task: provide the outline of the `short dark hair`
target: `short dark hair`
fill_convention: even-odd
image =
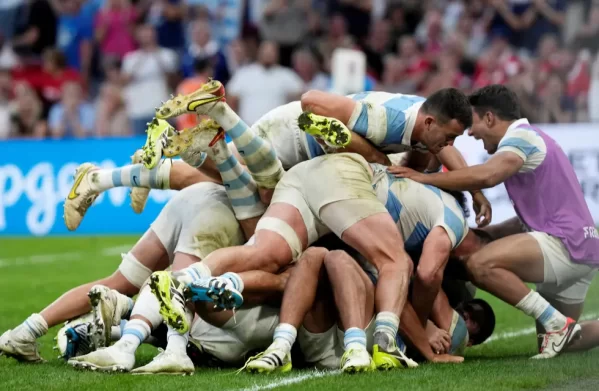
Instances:
[[[481,118],[487,112],[491,112],[500,119],[504,121],[513,121],[521,118],[521,113],[519,101],[516,94],[505,86],[496,84],[484,87],[476,91],[468,97],[471,106]]]
[[[457,89],[453,88],[446,88],[439,90],[428,97],[422,106],[423,112],[436,117],[438,121],[442,124],[449,122],[454,119],[466,128],[472,127],[472,111],[468,99],[464,93]]]
[[[488,339],[492,334],[494,330],[496,321],[494,312],[491,306],[484,300],[477,298],[464,303],[461,303],[456,310],[459,314],[467,313],[472,322],[476,323],[478,326],[478,332],[473,335],[470,335],[470,340],[472,341],[472,345],[477,345],[482,343]]]
[[[493,237],[487,232],[481,229],[473,228],[472,229],[473,233],[480,239],[482,243],[487,244],[493,241]]]

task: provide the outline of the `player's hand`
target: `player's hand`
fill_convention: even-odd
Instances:
[[[472,193],[473,203],[473,208],[476,214],[476,218],[475,220],[479,228],[489,225],[492,219],[492,208],[490,203],[481,190]]]
[[[464,358],[459,356],[455,356],[447,354],[442,354],[440,355],[436,355],[432,358],[431,362],[436,363],[445,363],[456,364],[464,362]]]
[[[431,348],[436,355],[443,354],[447,353],[451,346],[451,337],[447,331],[435,327],[433,331],[427,330],[428,337]]]
[[[393,165],[387,168],[388,172],[399,178],[408,178],[414,180],[418,182],[422,182],[423,176],[427,174],[424,174],[407,167]]]

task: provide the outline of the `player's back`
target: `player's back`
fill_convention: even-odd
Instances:
[[[430,231],[435,227],[439,226],[445,229],[452,242],[452,247],[457,246],[468,232],[468,226],[462,208],[452,195],[433,186],[421,184],[406,178],[396,178],[387,172],[385,166],[373,164],[375,183],[375,191],[379,199],[384,201],[386,207],[401,231],[405,244],[406,251],[419,250]]]

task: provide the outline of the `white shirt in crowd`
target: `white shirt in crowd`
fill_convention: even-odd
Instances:
[[[239,100],[239,105],[238,112],[241,118],[250,126],[261,117],[269,111],[294,99],[304,91],[304,84],[299,76],[294,72],[287,68],[279,66],[274,66],[266,68],[259,64],[252,64],[241,68],[235,73],[227,86],[227,95],[236,96]]]
[[[177,57],[175,52],[169,49],[164,48],[160,48],[152,52],[148,52],[141,50],[137,50],[126,55],[124,59],[122,68],[124,73],[131,76],[132,80],[128,85],[124,92],[127,109],[130,118],[141,118],[154,116],[155,108],[161,105],[161,103],[169,98],[169,88],[167,82],[167,73],[177,71]]]

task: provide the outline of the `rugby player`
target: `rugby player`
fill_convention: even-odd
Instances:
[[[315,138],[301,131],[298,122],[298,117],[302,114],[301,103],[296,101],[274,109],[249,128],[224,101],[224,89],[218,81],[211,81],[193,94],[172,98],[158,112],[157,117],[168,118],[187,112],[189,108],[202,113],[209,113],[227,132],[234,142],[228,144],[236,158],[248,167],[260,188],[273,190],[284,169],[288,169],[300,162],[324,154],[323,148]],[[144,162],[148,168],[136,165],[113,169],[97,169],[93,175],[80,169],[76,174],[76,182],[80,188],[65,200],[65,221],[70,231],[77,228],[87,210],[99,193],[114,187],[124,186],[180,190],[188,185],[202,181],[220,181],[212,160],[206,158],[205,148],[206,141],[196,142],[195,137],[202,132],[198,127],[180,132],[175,131],[166,121],[157,120],[152,122],[148,130],[148,140],[144,149]],[[408,144],[395,150],[411,149],[410,138],[427,143],[428,139],[444,139],[449,143],[454,134],[456,124],[462,121],[454,112],[463,100],[463,94],[456,90],[442,90],[423,103],[421,98],[375,92],[367,94],[364,105],[371,105],[375,102],[384,101],[392,105],[383,108],[389,131],[397,139]],[[389,164],[389,158],[357,134],[352,132],[350,146],[339,150],[360,153],[367,161]],[[473,196],[478,223],[482,226],[491,221],[491,206],[481,192],[475,192]],[[414,153],[409,158],[410,166],[421,170],[438,168],[438,160],[430,154]],[[438,155],[448,169],[456,169],[465,166],[465,162],[457,150],[449,146]],[[132,205],[136,211],[142,210],[149,193],[145,190],[132,191]],[[190,165],[179,162],[159,161],[162,156],[173,157],[179,155]],[[415,102],[413,108],[403,113],[407,101]],[[264,192],[262,200],[268,203],[270,192]],[[413,134],[404,140],[396,134]],[[359,93],[354,98],[361,98]]]
[[[423,175],[403,167],[394,167],[389,170],[399,176],[411,178],[422,183],[454,190],[468,190],[488,188],[504,182],[517,215],[511,222],[512,234],[495,241],[470,257],[466,263],[475,285],[495,295],[535,319],[544,331],[538,354],[534,358],[553,358],[579,336],[582,328],[575,322],[581,312],[586,293],[599,265],[599,237],[575,173],[566,155],[556,142],[538,128],[530,125],[527,119],[521,118],[519,103],[515,94],[504,86],[492,85],[478,90],[469,97],[474,120],[468,134],[483,141],[485,149],[493,156],[485,163],[447,173]],[[527,287],[524,282],[537,283],[537,293]],[[522,234],[521,221],[528,232]]]
[[[369,165],[360,155],[343,153],[319,157],[295,166],[279,182],[268,210],[258,224],[255,237],[251,244],[217,251],[200,263],[192,266],[196,276],[207,277],[229,271],[260,270],[274,272],[298,257],[308,246],[330,230],[352,247],[357,249],[378,270],[380,277],[377,286],[377,336],[380,355],[380,366],[401,366],[393,356],[396,352],[395,337],[407,291],[408,280],[412,272],[412,262],[401,244],[420,246],[426,238],[431,245],[426,246],[426,261],[418,273],[439,286],[438,269],[442,270],[450,250],[458,244],[468,231],[461,209],[453,197],[436,189],[418,185],[410,181],[392,181],[382,165]],[[162,292],[158,298],[171,314],[167,321],[184,333],[190,325],[177,322],[185,319],[170,297],[179,288],[176,282],[156,282]],[[167,273],[156,273],[152,276],[158,281],[171,279]],[[404,203],[426,205],[425,208],[403,208]],[[239,291],[239,287],[232,281],[232,291]],[[430,269],[428,259],[439,266]],[[181,279],[182,284],[190,280]]]
[[[207,182],[193,185],[177,193],[166,205],[148,230],[128,253],[122,255],[123,260],[117,271],[109,277],[82,285],[66,293],[38,314],[33,314],[15,329],[6,331],[0,338],[0,349],[4,354],[13,356],[22,361],[41,361],[35,340],[46,334],[49,328],[86,313],[91,309],[88,294],[94,285],[103,285],[114,290],[92,292],[91,297],[101,298],[106,308],[103,312],[112,314],[113,324],[101,323],[99,329],[94,334],[96,347],[101,347],[109,337],[112,325],[117,326],[121,318],[130,312],[133,306],[133,301],[124,295],[130,296],[136,295],[153,271],[166,269],[170,264],[186,266],[190,261],[195,262],[204,258],[216,248],[243,244],[246,240],[228,199],[224,186]],[[146,293],[151,301],[156,301],[148,288]],[[123,295],[116,295],[117,290]],[[145,296],[143,291],[139,297]]]

